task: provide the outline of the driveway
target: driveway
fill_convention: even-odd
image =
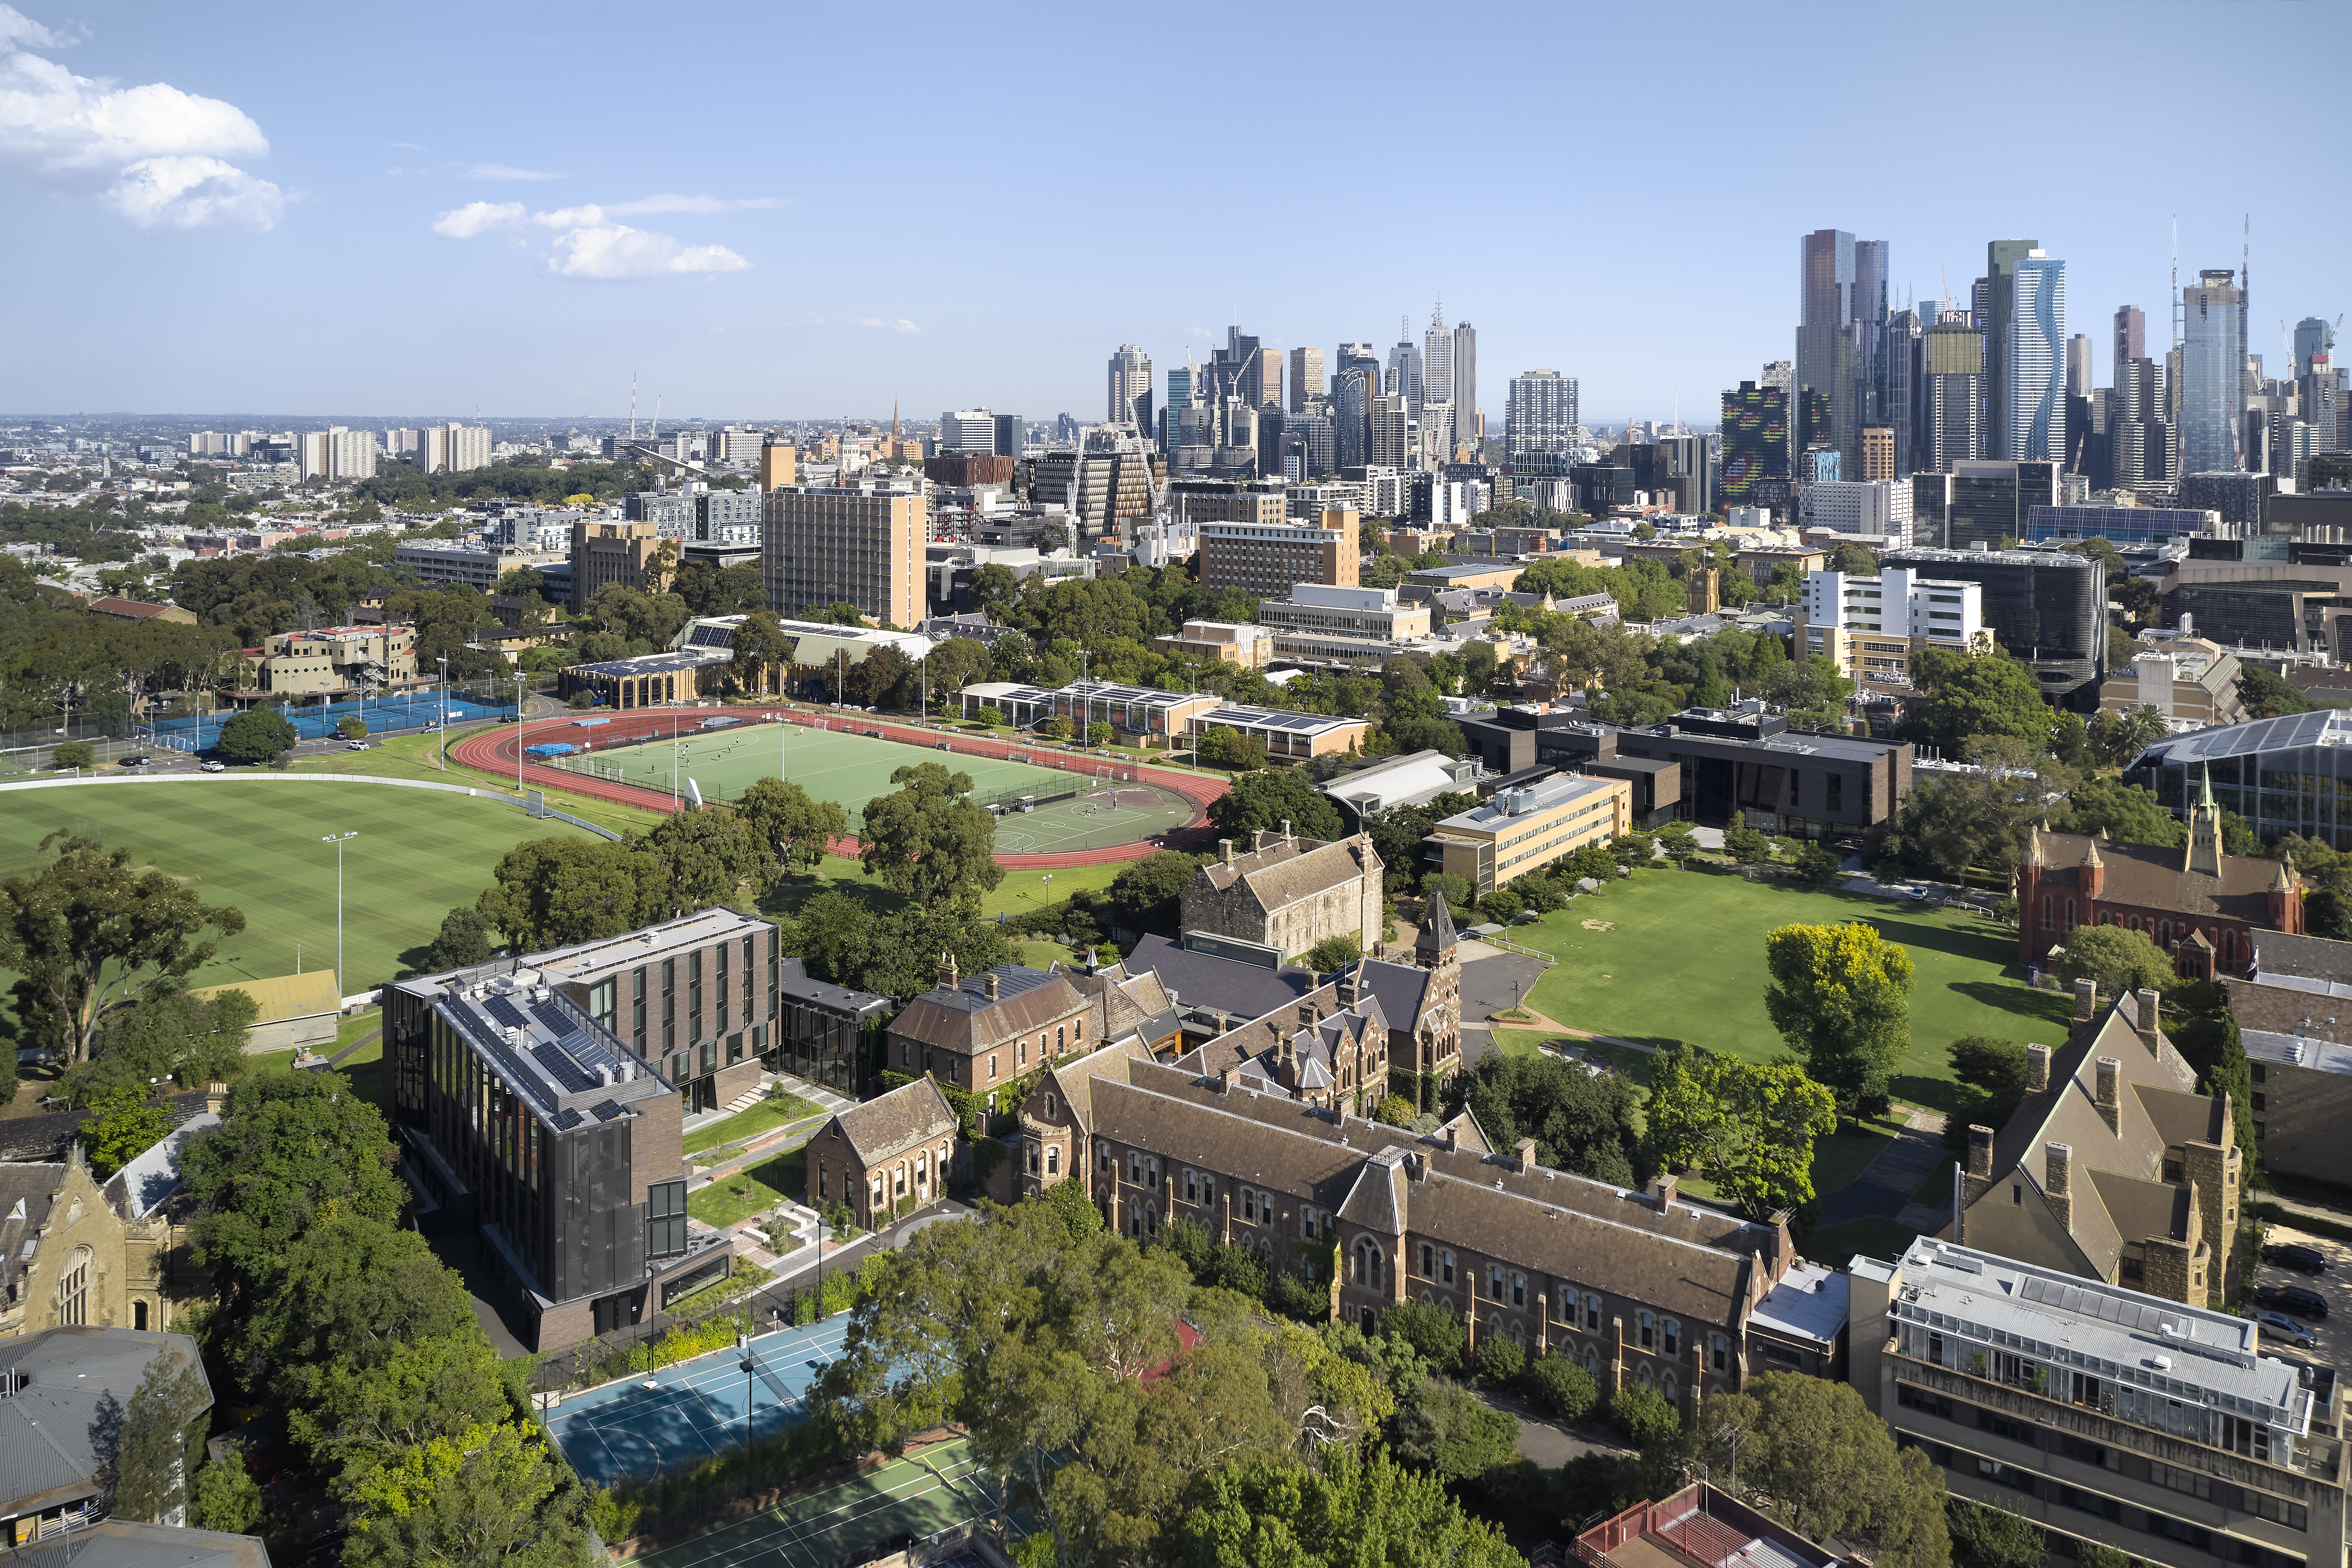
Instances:
[[[1472,1386],[1472,1396],[1488,1407],[1512,1415],[1518,1421],[1517,1453],[1546,1469],[1555,1469],[1583,1454],[1598,1453],[1617,1457],[1631,1457],[1634,1452],[1617,1444],[1613,1430],[1604,1423],[1571,1427],[1535,1412],[1520,1399]]]
[[[1914,1109],[1905,1131],[1894,1138],[1853,1183],[1821,1198],[1820,1228],[1864,1218],[1898,1218],[1909,1205],[1912,1193],[1948,1159],[1942,1145],[1940,1113]]]
[[[2299,1244],[2317,1249],[2328,1261],[2327,1272],[2313,1277],[2264,1260],[2257,1263],[2256,1288],[2298,1285],[2316,1292],[2328,1303],[2328,1318],[2315,1322],[2289,1314],[2318,1334],[2318,1349],[2309,1352],[2285,1341],[2265,1335],[2261,1342],[2265,1352],[2294,1359],[2308,1359],[2336,1369],[2340,1376],[2352,1369],[2352,1248],[2343,1242],[2294,1229],[2290,1221],[2269,1226],[2264,1239],[2266,1245]],[[2243,1303],[2250,1310],[2255,1308],[2251,1299]]]

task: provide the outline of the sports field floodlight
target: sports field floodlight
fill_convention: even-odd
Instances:
[[[334,844],[337,848],[336,905],[337,909],[337,943],[338,960],[335,972],[339,1000],[344,994],[342,973],[344,957],[343,945],[343,845],[359,835],[355,831],[348,831],[341,834],[324,836],[320,841]]]

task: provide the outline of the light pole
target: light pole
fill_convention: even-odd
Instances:
[[[337,848],[337,943],[338,960],[335,973],[339,997],[344,994],[341,974],[343,964],[343,845],[358,836],[354,830],[323,837],[321,841],[334,844]]]
[[[525,739],[523,714],[524,692],[526,676],[519,670],[516,679],[518,689],[517,712],[517,790],[520,796],[523,792],[523,750]]]
[[[441,771],[446,772],[446,742],[447,681],[447,657],[436,657],[436,663],[440,668],[440,690],[441,694],[439,727],[436,732],[436,749]]]

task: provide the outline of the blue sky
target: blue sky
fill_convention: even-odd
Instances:
[[[2138,303],[2161,342],[2173,213],[2184,270],[2238,264],[2243,215],[2253,223],[2253,348],[2276,359],[2280,321],[2347,310],[2347,214],[2326,171],[2347,10],[2333,5],[1863,6],[196,6],[21,0],[0,16],[0,177],[13,320],[0,348],[0,400],[10,411],[625,416],[632,371],[667,417],[811,417],[970,406],[1100,418],[1107,354],[1135,341],[1163,371],[1240,323],[1272,345],[1391,340],[1402,313],[1421,331],[1435,298],[1480,329],[1481,401],[1497,427],[1508,374],[1538,364],[1580,377],[1587,419],[1712,416],[1718,390],[1792,353],[1799,235],[1824,226],[1889,240],[1897,286],[1965,297],[1990,237],[2032,237],[2069,263],[2069,330],[2092,335],[2104,384],[2114,306]]]

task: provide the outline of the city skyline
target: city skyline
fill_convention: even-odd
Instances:
[[[2172,213],[2179,211],[2180,277],[2238,264],[2249,212],[2256,269],[2249,350],[2283,360],[2277,321],[2338,315],[2345,217],[2309,199],[2289,160],[2233,159],[2212,139],[2181,138],[2170,199],[2129,182],[2069,181],[2025,191],[1963,178],[1927,187],[1903,137],[1855,141],[1842,178],[1768,216],[1727,202],[1711,228],[1654,231],[1593,195],[1636,169],[1707,168],[1750,110],[1735,81],[1794,79],[1816,61],[1789,14],[1701,8],[1711,45],[1676,84],[1681,103],[1634,154],[1564,153],[1519,194],[1507,241],[1466,246],[1446,225],[1405,225],[1368,261],[1271,253],[1253,269],[1202,266],[1181,203],[1134,205],[1123,179],[1076,179],[1052,84],[1122,76],[1137,100],[1238,104],[1246,89],[1208,47],[1136,21],[998,36],[950,23],[895,38],[889,62],[913,110],[877,117],[858,72],[805,72],[790,100],[698,94],[692,120],[648,124],[611,110],[652,79],[692,79],[719,69],[700,42],[648,33],[615,6],[583,8],[550,37],[540,19],[427,6],[411,28],[330,15],[284,38],[208,26],[203,16],[103,5],[0,8],[0,169],[23,235],[17,291],[39,302],[6,353],[12,399],[26,412],[444,408],[496,416],[625,417],[634,372],[643,416],[804,418],[982,405],[1089,416],[1109,352],[1133,342],[1159,370],[1207,356],[1236,320],[1270,351],[1387,341],[1390,319],[1425,322],[1435,298],[1478,327],[1488,430],[1511,377],[1541,366],[1578,379],[1588,419],[1713,419],[1721,393],[1788,353],[1800,307],[1788,266],[1800,235],[1827,227],[1885,241],[1890,300],[1965,300],[1989,239],[2030,234],[2066,264],[2073,331],[2131,304],[2147,312],[2151,350],[2168,347]],[[1633,19],[1525,12],[1447,158],[1407,145],[1378,172],[1339,160],[1317,201],[1355,204],[1479,178],[1458,148],[1508,146],[1512,110],[1560,48],[1598,56],[1649,47]],[[2155,7],[2121,33],[2107,12],[2044,15],[2036,25],[2053,59],[2101,58],[2070,93],[2087,124],[2130,103],[2136,79],[2161,68],[2185,7]],[[1057,219],[1087,244],[959,247],[951,263],[913,238],[947,210],[986,219],[1041,183],[1069,192]],[[1260,19],[1265,58],[1313,58],[1335,82],[1374,62],[1379,31],[1309,11]],[[740,53],[857,59],[872,42],[852,17],[743,15],[728,33]],[[2243,64],[2305,56],[2347,30],[2337,13],[2241,8],[2216,47]],[[944,119],[923,100],[955,100],[961,133],[1022,149],[978,188],[940,165]],[[1651,109],[1634,71],[1590,78],[1579,110],[1595,126]],[[2036,100],[2030,83],[1961,67],[1989,125]],[[1850,72],[1879,79],[1927,67],[1911,44],[1864,37]],[[202,354],[155,353],[157,321],[191,312],[210,322]],[[944,89],[978,76],[1034,78],[1048,90],[982,98]],[[137,101],[147,113],[100,133],[90,110]],[[2113,378],[2107,335],[2093,331],[2095,382]],[[368,327],[366,300],[403,322],[394,333]],[[376,63],[364,76],[320,68],[363,54]]]

